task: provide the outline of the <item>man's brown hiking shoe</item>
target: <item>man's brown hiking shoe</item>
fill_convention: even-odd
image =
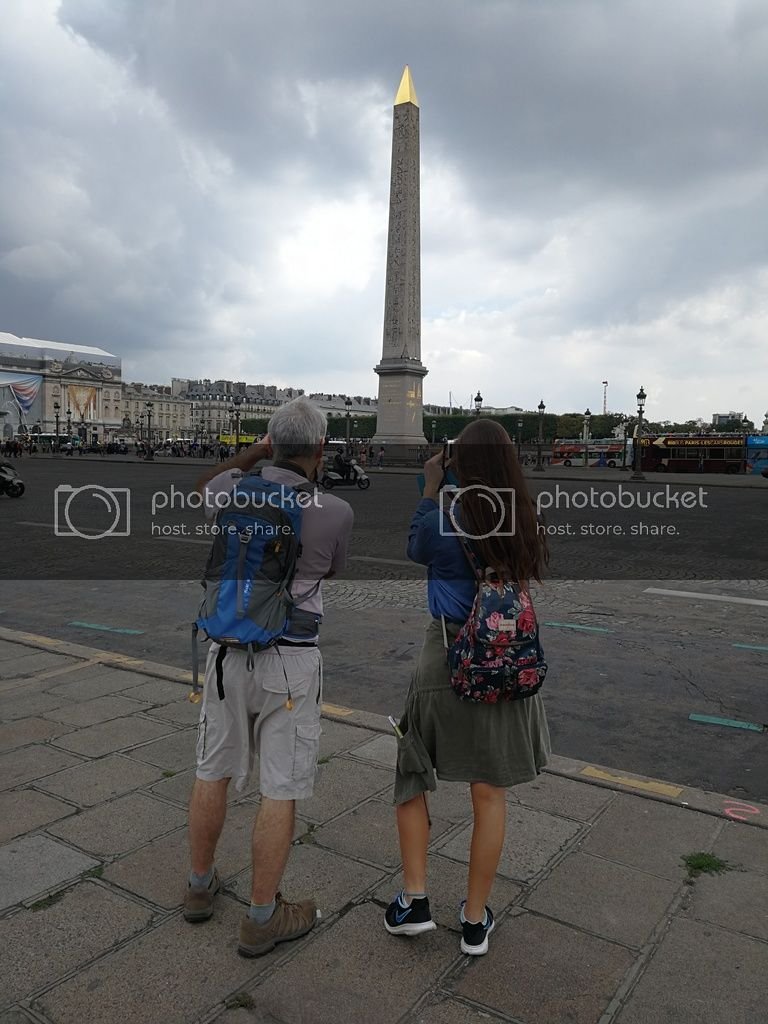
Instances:
[[[268,953],[279,943],[296,939],[310,931],[315,926],[317,919],[317,909],[314,901],[309,900],[293,903],[284,900],[281,894],[277,893],[275,898],[276,908],[271,918],[262,926],[246,915],[241,922],[238,952],[244,957],[256,957]]]
[[[220,887],[220,881],[217,869],[214,868],[212,880],[206,888],[194,887],[188,883],[184,901],[183,916],[187,922],[201,922],[209,919],[213,915],[214,899]]]

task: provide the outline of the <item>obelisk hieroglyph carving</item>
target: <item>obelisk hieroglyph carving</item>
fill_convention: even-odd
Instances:
[[[388,450],[398,455],[412,454],[404,450],[426,444],[423,427],[422,382],[428,371],[421,362],[420,239],[420,190],[419,107],[410,71],[406,65],[396,96],[394,106],[389,218],[382,360],[374,369],[379,376],[377,429],[372,443],[385,444]]]

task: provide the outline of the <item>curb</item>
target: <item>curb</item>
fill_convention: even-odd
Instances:
[[[715,793],[557,755],[552,755],[552,760],[542,773],[589,785],[612,790],[768,830],[768,805],[750,802],[722,794]],[[71,642],[1,627],[0,640],[108,666],[116,669],[135,672],[184,685],[191,685],[192,673],[172,666],[113,653]],[[392,736],[392,728],[385,715],[323,703],[322,714],[327,719]]]

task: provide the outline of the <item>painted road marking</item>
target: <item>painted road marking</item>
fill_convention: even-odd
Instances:
[[[114,627],[106,625],[77,621],[73,621],[66,624],[73,627],[82,628],[128,635],[144,635],[144,631],[130,628]]]
[[[765,731],[765,727],[759,724],[712,716],[696,714],[689,714],[689,720],[708,724],[712,724],[761,732]]]
[[[559,628],[563,628],[581,631],[604,633],[611,633],[614,631],[608,628],[557,622],[549,622],[547,621],[542,623],[543,626]]]
[[[659,588],[646,588],[643,593],[666,596],[678,597],[687,599],[706,600],[729,603],[768,607],[768,600],[736,597],[710,593],[690,592]]]
[[[588,766],[581,770],[580,775],[644,791],[674,798],[679,797],[683,791],[683,787],[678,787],[670,784],[652,780],[638,780],[614,774],[591,766]]]
[[[354,710],[348,708],[326,703],[322,703],[322,711],[326,713],[345,717],[355,714]]]
[[[757,645],[741,643],[733,643],[732,646],[741,649],[759,651],[768,652],[768,646],[762,645]]]

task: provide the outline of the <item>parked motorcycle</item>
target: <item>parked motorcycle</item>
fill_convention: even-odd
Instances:
[[[349,476],[346,480],[344,476],[335,469],[324,469],[320,482],[323,487],[329,490],[335,487],[344,486],[356,486],[362,490],[369,488],[371,482],[369,477],[354,458],[350,460],[349,469]]]
[[[6,494],[10,497],[16,498],[22,496],[25,490],[25,486],[14,466],[6,462],[0,462],[0,494]]]

